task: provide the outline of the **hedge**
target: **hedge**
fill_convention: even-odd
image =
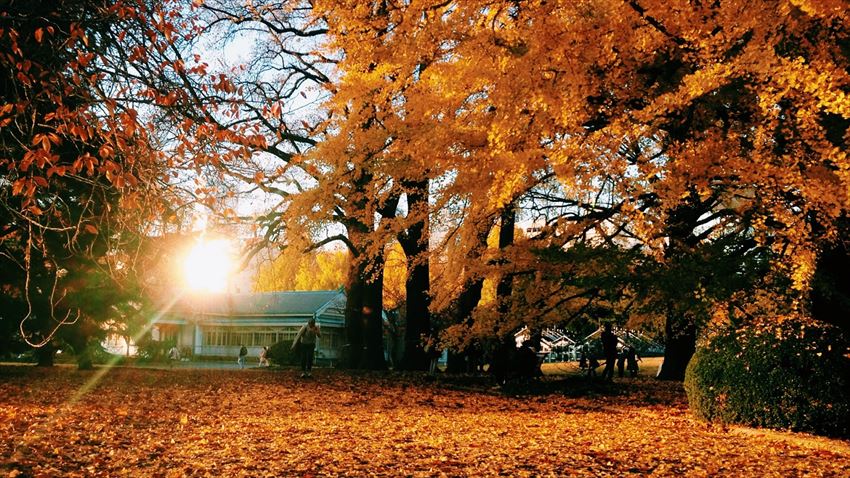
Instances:
[[[281,366],[288,365],[295,365],[298,359],[297,352],[297,347],[295,351],[291,349],[292,341],[281,341],[270,346],[267,353],[267,357],[271,363]]]
[[[699,347],[687,368],[685,386],[691,410],[698,417],[709,421],[811,432],[839,436],[850,436],[850,358],[847,340],[832,326],[790,320],[759,327],[753,326],[726,330],[712,338],[705,346]]]

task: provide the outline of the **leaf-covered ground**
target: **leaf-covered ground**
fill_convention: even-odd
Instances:
[[[797,434],[712,426],[696,421],[689,415],[681,385],[660,383],[648,378],[622,379],[611,386],[589,384],[581,378],[551,379],[537,387],[568,392],[512,396],[489,388],[485,382],[466,382],[411,376],[346,373],[320,369],[312,380],[300,380],[292,370],[166,370],[120,369],[80,372],[63,366],[52,369],[5,365],[0,368],[0,476],[323,476],[327,475],[430,476],[790,476],[850,476],[850,446],[848,442]]]

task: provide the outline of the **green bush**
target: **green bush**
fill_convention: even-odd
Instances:
[[[167,352],[175,344],[173,340],[164,342],[153,340],[149,334],[148,334],[137,340],[138,354],[139,361],[143,363],[156,363],[165,362],[167,359]]]
[[[281,366],[288,365],[295,365],[298,359],[297,350],[291,350],[292,342],[290,341],[281,341],[270,346],[267,355],[267,357],[271,363]]]
[[[786,321],[759,327],[750,326],[722,332],[697,350],[687,369],[685,386],[691,410],[697,416],[705,420],[844,436],[850,435],[850,362],[847,342],[836,328],[821,324],[807,324],[797,321]]]

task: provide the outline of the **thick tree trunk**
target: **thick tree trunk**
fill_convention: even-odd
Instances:
[[[399,235],[398,239],[407,258],[408,274],[406,281],[406,319],[404,355],[401,364],[401,369],[425,371],[429,369],[429,358],[423,346],[423,338],[431,335],[430,302],[430,263],[428,254],[429,226],[428,179],[419,181],[408,181],[403,183],[407,191],[409,215],[418,219],[410,225],[405,233]]]
[[[383,304],[383,257],[374,259],[373,265],[377,271],[373,280],[366,282],[364,291],[362,312],[364,328],[363,343],[364,347],[361,368],[369,370],[387,370],[384,349]]]
[[[456,319],[459,324],[467,321],[471,318],[472,312],[477,305],[481,298],[484,280],[483,278],[468,281],[464,286],[456,303]],[[468,362],[466,352],[449,351],[446,369],[446,373],[464,373],[469,372],[471,366]]]
[[[505,381],[514,365],[513,363],[516,355],[516,344],[513,336],[498,337],[499,344],[495,351],[491,363],[490,371],[499,382]],[[501,213],[501,226],[499,236],[499,249],[503,250],[513,244],[515,237],[515,226],[516,214],[515,209],[511,203]],[[506,315],[510,309],[510,299],[513,289],[513,276],[503,274],[497,284],[496,297],[500,316]]]
[[[839,230],[838,238],[833,242],[823,244],[817,262],[811,289],[811,314],[814,319],[835,325],[840,328],[850,337],[850,245],[850,218],[842,217],[836,222]]]
[[[56,353],[55,347],[50,343],[48,343],[43,346],[34,350],[34,353],[37,360],[37,366],[42,367],[51,367],[54,365],[55,351]]]
[[[665,352],[662,364],[658,372],[657,379],[680,381],[684,380],[686,368],[695,351],[696,345],[696,327],[691,319],[684,317],[668,314],[665,326]]]
[[[406,281],[406,321],[404,355],[401,363],[402,369],[426,371],[429,366],[429,358],[423,346],[423,338],[431,334],[430,314],[429,310],[430,300],[430,269],[426,258],[424,263],[415,263]]]
[[[697,325],[694,317],[690,317],[680,307],[687,302],[685,297],[677,297],[668,305],[665,324],[665,355],[657,376],[658,379],[680,381],[684,380],[685,370],[696,349]],[[698,246],[700,240],[694,234],[701,216],[710,209],[710,201],[703,201],[695,191],[691,190],[690,195],[679,205],[669,212],[666,227],[666,232],[669,242],[664,254],[669,266],[677,267],[683,257],[693,253],[694,248]]]
[[[484,277],[468,277],[463,284],[461,291],[458,297],[453,303],[450,309],[454,323],[470,325],[473,310],[476,308],[481,298],[484,281]],[[482,221],[477,224],[476,241],[472,246],[467,256],[467,261],[472,262],[480,259],[487,248],[487,241],[492,225],[489,221]],[[463,373],[469,371],[471,365],[467,359],[467,351],[449,350],[446,372],[451,373]]]
[[[446,373],[457,374],[462,373],[466,373],[468,368],[466,354],[462,352],[456,352],[450,349],[447,354]]]
[[[90,370],[94,368],[92,359],[91,352],[88,347],[83,347],[82,352],[78,353],[76,357],[78,368],[80,370]]]
[[[512,204],[507,206],[501,215],[501,226],[499,236],[499,249],[503,250],[514,243],[515,233],[516,211]],[[502,275],[498,283],[496,292],[499,310],[500,314],[505,315],[509,309],[509,299],[512,294],[513,282],[513,277],[509,275]]]
[[[364,324],[363,309],[366,284],[360,273],[358,262],[355,258],[350,265],[346,287],[345,328],[346,343],[343,347],[340,365],[344,368],[354,369],[360,366],[363,355],[363,338]]]

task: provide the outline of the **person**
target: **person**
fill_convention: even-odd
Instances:
[[[617,357],[617,361],[618,377],[623,378],[625,374],[626,354],[625,346],[621,348],[618,348]]]
[[[596,370],[599,366],[600,365],[598,361],[595,356],[591,355],[590,359],[589,357],[589,362],[587,370],[587,376],[590,377],[596,377]]]
[[[434,375],[437,371],[438,360],[442,354],[435,337],[429,337],[426,343],[423,348],[425,353],[429,360],[429,375]]]
[[[602,377],[606,380],[613,380],[614,368],[615,362],[617,358],[617,336],[612,332],[612,323],[608,322],[604,325],[604,330],[601,337],[603,352],[606,362]]]
[[[637,354],[635,347],[630,345],[627,348],[626,354],[628,363],[627,367],[631,377],[636,377],[638,373],[638,362],[642,360]]]
[[[314,318],[311,318],[308,323],[302,326],[298,332],[292,344],[291,349],[299,348],[302,372],[301,375],[302,378],[311,377],[311,372],[314,356],[316,340],[321,334]]]
[[[180,359],[180,352],[176,345],[174,345],[169,349],[168,353],[168,357],[169,367],[173,366],[173,362],[175,361],[179,361]]]
[[[259,362],[258,366],[261,367],[267,367],[269,366],[269,362],[267,358],[268,351],[268,347],[264,345],[260,352],[259,357]]]
[[[248,352],[247,348],[243,345],[240,345],[239,355],[237,361],[238,364],[240,369],[244,369],[245,365],[245,363]]]
[[[517,371],[520,378],[526,379],[538,377],[540,373],[540,369],[537,356],[531,340],[525,340],[517,351],[516,362]]]

